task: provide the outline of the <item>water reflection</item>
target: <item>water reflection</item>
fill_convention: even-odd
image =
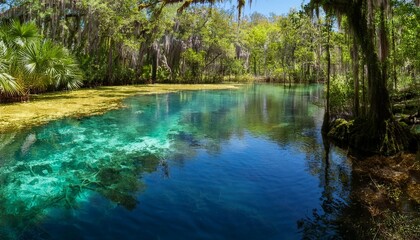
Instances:
[[[279,215],[271,216],[278,202],[293,202],[293,199],[279,199],[278,190],[277,182],[262,182],[275,180],[271,167],[280,167],[271,162],[266,163],[261,160],[262,156],[247,152],[249,140],[262,139],[260,144],[269,152],[274,144],[279,147],[278,151],[285,155],[278,161],[289,161],[295,167],[300,168],[301,159],[292,159],[303,155],[303,170],[318,178],[319,186],[322,190],[320,206],[314,209],[313,215],[299,221],[303,236],[310,238],[327,235],[334,236],[337,231],[333,222],[340,217],[342,207],[347,201],[350,188],[350,172],[344,158],[338,152],[323,148],[323,140],[319,132],[324,111],[312,103],[320,100],[322,88],[318,86],[295,86],[288,88],[272,85],[249,85],[240,90],[188,92],[130,98],[125,101],[127,108],[98,116],[80,119],[67,119],[22,132],[4,134],[0,135],[0,237],[17,238],[28,235],[32,228],[47,218],[51,219],[59,212],[74,211],[76,215],[80,208],[91,203],[99,196],[114,204],[134,212],[142,207],[139,198],[146,189],[143,177],[150,173],[158,173],[169,182],[173,179],[172,167],[178,171],[193,159],[202,160],[203,152],[218,159],[227,152],[226,146],[239,148],[230,155],[234,159],[239,156],[233,154],[244,152],[251,155],[246,157],[255,161],[255,174],[246,173],[245,179],[250,181],[243,188],[251,199],[245,203],[250,205],[263,204],[257,208],[249,210],[254,220],[258,219],[259,226],[272,236],[281,236],[283,230],[273,225],[265,226],[264,219],[279,221]],[[199,168],[190,181],[200,181],[192,184],[207,184],[209,190],[220,173],[216,169],[211,172]],[[228,171],[227,179],[240,182],[234,178],[244,173]],[[216,209],[217,201],[209,197],[203,200]],[[268,185],[263,195],[255,185]],[[236,215],[244,215],[239,205],[235,207]],[[302,181],[302,176],[292,176],[297,182]],[[223,202],[223,206],[236,204],[231,198],[232,202]],[[184,201],[181,197],[174,195],[174,201]],[[239,164],[235,162],[226,163],[220,160],[224,164]],[[149,189],[158,187],[149,184]],[[230,168],[222,164],[220,168]],[[206,210],[198,210],[211,215]],[[284,168],[290,167],[284,163]]]
[[[321,167],[318,173],[323,190],[321,199],[321,209],[313,209],[312,215],[306,216],[297,222],[299,228],[303,234],[303,239],[354,239],[354,232],[349,232],[345,222],[347,213],[345,212],[349,209],[351,178],[351,170],[348,164],[334,162],[334,157],[332,156],[331,145],[330,141],[324,136],[322,136],[323,147]]]
[[[245,131],[250,132],[256,136],[264,137],[276,142],[284,147],[292,147],[298,150],[307,151],[312,155],[313,149],[319,147],[318,133],[316,127],[316,123],[320,121],[319,109],[310,102],[320,97],[320,88],[314,87],[310,90],[299,88],[291,89],[269,86],[256,86],[254,85],[243,91],[235,92],[231,92],[228,99],[225,94],[211,92],[197,96],[194,100],[197,105],[193,105],[184,109],[181,117],[180,124],[185,128],[187,132],[192,133],[198,138],[213,139],[218,141],[230,139],[232,135],[243,136]],[[215,110],[210,106],[216,106]]]

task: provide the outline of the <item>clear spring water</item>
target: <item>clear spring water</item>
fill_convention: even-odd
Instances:
[[[77,119],[64,119],[25,131],[0,135],[0,239],[269,239],[334,238],[340,237],[340,229],[333,223],[339,216],[340,206],[348,201],[350,182],[350,169],[343,153],[333,148],[326,162],[320,131],[324,110],[313,103],[321,101],[322,86],[296,86],[289,88],[277,85],[249,85],[238,90],[181,92],[168,94],[132,97],[125,100],[126,108],[109,112],[103,115]]]

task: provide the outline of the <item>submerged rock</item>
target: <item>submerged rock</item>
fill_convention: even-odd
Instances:
[[[372,216],[382,215],[388,209],[399,209],[405,198],[400,198],[400,196],[409,196],[410,199],[420,204],[420,163],[415,159],[415,155],[405,153],[393,157],[377,156],[370,157],[353,161],[353,180],[356,184],[353,199],[361,202],[364,207],[368,209]],[[414,208],[411,204],[407,208]]]
[[[36,135],[33,133],[32,133],[28,135],[25,140],[22,146],[21,147],[21,151],[22,155],[26,155],[29,150],[33,144],[37,141]]]
[[[40,165],[35,165],[31,167],[32,172],[35,174],[42,176],[47,176],[49,174],[53,173],[53,170],[51,166],[47,164],[44,164]]]
[[[200,141],[196,139],[194,135],[193,134],[182,131],[181,131],[177,133],[179,134],[172,134],[172,137],[176,140],[188,143],[190,147],[197,147],[201,146]]]

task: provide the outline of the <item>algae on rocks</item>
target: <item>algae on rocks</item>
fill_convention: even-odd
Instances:
[[[350,127],[352,126],[353,122],[354,121],[347,121],[344,119],[339,118],[339,119],[334,120],[331,124],[330,130],[327,135],[330,139],[331,139],[337,144],[341,146],[348,146]]]

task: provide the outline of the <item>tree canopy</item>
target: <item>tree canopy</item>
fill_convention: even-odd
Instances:
[[[418,84],[419,55],[418,51],[419,15],[418,1],[331,0],[327,1],[312,0],[301,10],[291,10],[288,14],[265,16],[257,13],[243,17],[240,10],[251,1],[236,0],[237,11],[222,10],[215,5],[222,0],[128,0],[99,1],[95,0],[69,1],[65,0],[36,0],[16,1],[7,1],[9,9],[0,14],[4,26],[10,25],[10,20],[14,18],[16,22],[28,22],[22,30],[6,35],[21,34],[14,40],[3,39],[3,59],[0,66],[2,95],[26,92],[78,87],[82,78],[85,86],[130,84],[152,82],[195,83],[231,81],[244,81],[250,79],[281,82],[285,85],[296,83],[321,83],[331,79],[331,88],[328,123],[338,117],[358,119],[360,131],[368,134],[354,134],[349,143],[354,146],[367,146],[366,151],[394,153],[406,148],[410,141],[405,138],[394,141],[392,136],[405,131],[394,124],[390,95],[396,92]],[[54,63],[54,77],[50,76],[53,70],[45,68],[16,68],[18,62],[27,66],[43,58],[51,59],[74,55],[73,59],[60,62],[76,74],[63,74],[64,69]],[[11,56],[15,46],[33,54],[24,58]],[[26,69],[30,77],[24,79],[12,69]],[[36,44],[17,46],[34,39],[45,39]],[[49,78],[39,74],[46,71]],[[77,71],[79,65],[84,77]],[[52,46],[65,46],[68,50]],[[40,31],[27,29],[36,27]],[[373,146],[364,142],[375,142]]]

